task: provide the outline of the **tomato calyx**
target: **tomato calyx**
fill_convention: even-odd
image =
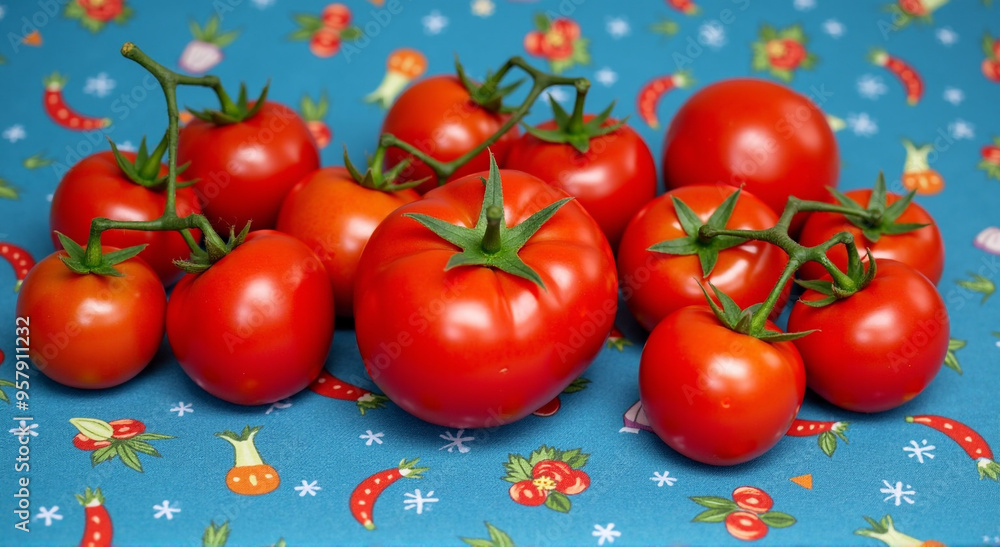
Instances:
[[[896,220],[906,211],[916,194],[916,190],[911,190],[902,198],[887,207],[887,196],[884,175],[880,171],[866,207],[862,205],[845,194],[834,188],[829,188],[830,192],[841,205],[856,212],[856,214],[845,214],[845,218],[860,229],[867,240],[873,243],[877,242],[882,235],[897,235],[920,229],[929,224],[923,223],[900,223]]]
[[[770,310],[763,310],[764,304],[755,304],[744,309],[740,308],[733,299],[720,290],[713,283],[707,283],[721,304],[721,308],[699,282],[699,286],[703,293],[710,308],[720,322],[732,331],[759,339],[766,342],[782,342],[794,340],[810,334],[813,330],[801,332],[784,332],[767,330],[765,324],[754,320],[754,318],[762,313],[766,317]]]
[[[437,218],[418,213],[408,213],[404,215],[417,221],[439,236],[462,250],[451,257],[445,267],[446,271],[459,266],[483,266],[498,269],[512,275],[531,281],[544,290],[545,286],[539,274],[518,256],[518,252],[533,235],[564,205],[573,198],[563,198],[543,208],[516,226],[507,227],[504,218],[504,205],[500,173],[494,157],[491,152],[489,178],[483,179],[485,190],[481,211],[475,227],[469,228],[451,224]]]
[[[162,158],[168,147],[168,137],[166,133],[150,154],[147,149],[145,136],[143,136],[134,160],[127,159],[119,150],[116,144],[108,137],[108,141],[117,164],[121,171],[129,180],[138,185],[153,190],[161,190],[165,188],[169,174],[159,175],[162,165]],[[177,167],[176,174],[180,174],[189,167],[190,161]],[[178,184],[177,189],[193,185],[197,181],[193,180],[182,184]]]
[[[396,182],[403,170],[409,166],[412,160],[407,157],[383,173],[382,169],[386,148],[379,146],[374,156],[368,159],[366,171],[362,174],[350,160],[346,145],[344,145],[344,165],[354,181],[361,186],[368,189],[390,193],[413,188],[425,182],[427,177],[402,183]]]
[[[524,124],[526,132],[543,141],[551,143],[570,144],[581,154],[587,154],[592,139],[614,132],[626,123],[627,118],[606,124],[615,105],[614,101],[604,110],[587,121],[584,120],[584,108],[585,98],[590,86],[589,82],[583,80],[574,84],[577,90],[573,113],[569,114],[550,94],[549,99],[553,112],[556,129],[546,130]]]
[[[270,81],[263,88],[257,99],[251,104],[248,99],[246,84],[240,83],[240,92],[235,104],[221,86],[213,87],[220,101],[220,109],[205,109],[200,111],[190,108],[186,108],[192,115],[204,121],[218,125],[226,125],[238,123],[255,116],[265,104],[269,89]]]
[[[118,250],[107,252],[100,251],[97,255],[97,260],[93,259],[87,250],[60,232],[55,232],[67,255],[58,257],[73,272],[81,275],[92,274],[120,277],[125,275],[114,266],[134,257],[146,248],[147,244],[140,245]]]
[[[687,236],[658,243],[648,248],[649,251],[675,255],[697,255],[700,261],[703,277],[707,277],[714,268],[720,251],[743,244],[748,239],[730,235],[720,235],[712,237],[705,237],[700,233],[703,225],[715,230],[722,230],[731,217],[741,191],[737,189],[719,205],[704,224],[690,207],[679,198],[671,196],[677,217]]]
[[[250,231],[251,222],[248,222],[238,235],[231,226],[228,240],[223,243],[219,238],[206,238],[206,249],[193,250],[188,260],[175,260],[174,265],[188,273],[202,273],[223,258],[244,242]]]
[[[869,248],[866,253],[869,266],[866,269],[856,254],[849,255],[846,276],[854,282],[854,287],[847,289],[838,284],[828,280],[796,280],[797,284],[807,289],[811,289],[825,296],[824,298],[816,300],[808,300],[800,299],[800,302],[811,307],[820,308],[831,304],[838,300],[847,298],[868,286],[877,274],[877,263]]]
[[[517,80],[505,86],[501,86],[500,82],[504,76],[503,72],[488,71],[483,83],[479,84],[468,77],[462,65],[456,56],[455,64],[457,77],[468,92],[472,101],[481,107],[491,112],[496,113],[506,111],[502,101],[523,83],[524,79]]]

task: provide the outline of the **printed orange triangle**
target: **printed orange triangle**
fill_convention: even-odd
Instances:
[[[812,490],[813,486],[813,478],[811,474],[805,474],[788,479],[792,482],[804,488]]]
[[[40,31],[35,30],[22,38],[22,42],[27,45],[34,46],[42,46],[42,37]]]

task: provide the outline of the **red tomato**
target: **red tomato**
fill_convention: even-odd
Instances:
[[[668,189],[691,185],[718,182],[743,187],[765,202],[779,215],[790,194],[809,201],[828,199],[827,187],[835,187],[838,179],[839,159],[836,141],[823,112],[805,96],[779,84],[756,79],[730,79],[709,85],[690,97],[674,116],[666,135],[663,154],[664,181]],[[799,216],[793,224],[794,233],[805,217]]]
[[[710,275],[704,279],[700,261],[696,255],[671,255],[647,250],[654,244],[686,236],[675,211],[672,196],[682,200],[705,222],[724,200],[737,189],[723,185],[707,185],[678,188],[657,198],[643,207],[626,228],[618,251],[618,270],[623,288],[623,297],[632,313],[647,330],[651,330],[665,317],[681,307],[705,303],[704,295],[694,279],[702,279],[701,284],[711,293],[706,282],[710,282],[734,299],[743,308],[764,301],[777,282],[787,262],[787,256],[778,247],[762,242],[750,242],[721,251]],[[748,192],[742,191],[726,227],[730,229],[766,229],[777,223],[777,217],[765,204]],[[779,313],[790,289],[789,283],[775,309],[775,316]]]
[[[875,242],[868,241],[863,235],[861,229],[852,223],[842,214],[821,212],[811,213],[803,227],[798,239],[802,245],[813,246],[823,243],[839,232],[848,231],[854,236],[860,256],[865,256],[865,249],[871,250],[876,259],[890,259],[902,262],[918,270],[936,284],[940,279],[944,265],[944,243],[934,219],[918,203],[912,202],[895,222],[929,224],[923,228],[897,235],[884,234]],[[846,249],[843,245],[836,245],[826,254],[841,271],[846,271],[848,259]],[[818,279],[828,272],[817,262],[807,262],[798,272],[803,279]],[[872,191],[868,188],[846,192],[847,196],[863,205],[867,204]],[[902,198],[896,194],[886,193],[888,206]]]
[[[16,308],[16,316],[29,318],[32,342],[29,356],[37,369],[56,382],[75,388],[98,389],[119,385],[136,376],[155,356],[163,338],[166,296],[160,280],[148,265],[137,257],[115,265],[124,275],[117,277],[92,274],[80,275],[69,270],[59,257],[67,256],[65,251],[57,251],[39,262],[28,274],[19,292]],[[117,249],[102,247],[105,253]]]
[[[768,526],[761,520],[759,516],[751,512],[741,511],[734,511],[726,516],[725,521],[725,525],[728,532],[737,539],[748,541],[754,541],[763,538],[768,533]]]
[[[764,491],[758,488],[749,486],[743,486],[735,489],[732,495],[734,502],[741,508],[756,513],[767,513],[773,506],[773,499]]]
[[[480,173],[457,180],[391,213],[373,233],[357,267],[355,295],[355,324],[358,343],[367,371],[382,391],[400,407],[423,420],[450,427],[467,428],[496,426],[516,421],[547,403],[580,375],[601,349],[612,325],[617,306],[617,284],[612,253],[600,228],[577,202],[569,201],[525,243],[518,256],[543,279],[545,290],[525,279],[489,267],[475,266],[444,267],[458,249],[406,214],[423,213],[457,226],[474,227],[483,203],[484,189]],[[513,226],[566,195],[534,177],[518,171],[501,171],[507,226]]]
[[[218,125],[196,118],[180,129],[178,145],[178,163],[192,162],[184,176],[198,179],[195,188],[203,204],[204,212],[215,229],[225,236],[233,226],[238,233],[252,219],[252,230],[274,228],[281,201],[293,185],[319,167],[319,152],[305,123],[294,110],[278,103],[267,102],[257,114],[239,123]]]
[[[657,184],[655,163],[651,153],[639,134],[626,125],[613,132],[592,139],[589,151],[582,155],[570,144],[545,142],[526,132],[510,148],[504,167],[530,173],[574,196],[600,225],[613,249],[616,249],[627,224],[639,209],[655,197]],[[552,130],[558,128],[554,120],[540,124],[539,129]],[[609,126],[617,122],[610,118],[604,125]]]
[[[119,168],[112,151],[103,151],[87,157],[76,164],[66,173],[53,194],[49,223],[53,242],[57,249],[62,248],[54,232],[61,232],[83,246],[87,244],[92,219],[98,217],[128,221],[147,221],[159,218],[165,209],[166,192],[147,189],[131,181]],[[108,230],[102,234],[102,244],[122,248],[145,244],[149,246],[139,255],[160,278],[164,285],[170,285],[184,273],[173,265],[173,259],[187,259],[190,255],[190,249],[178,232],[162,231]],[[177,189],[177,214],[182,217],[202,212],[192,188]],[[134,160],[135,152],[121,152],[128,160]],[[192,235],[198,240],[201,236],[200,231],[192,229]],[[157,176],[166,175],[167,169],[164,165]]]
[[[333,337],[334,305],[329,280],[321,262],[305,244],[286,234],[265,230],[249,234],[246,241],[203,273],[185,275],[173,290],[167,310],[167,335],[175,356],[186,373],[201,387],[216,397],[238,404],[251,405],[271,403],[291,396],[308,386],[322,370]]]
[[[787,328],[793,331],[818,330],[794,342],[804,358],[810,388],[823,398],[840,407],[857,412],[879,412],[900,406],[920,394],[934,378],[944,362],[949,340],[949,321],[944,302],[932,283],[922,274],[899,261],[877,260],[877,275],[867,287],[847,298],[821,308],[815,308],[802,304],[800,300],[819,300],[825,296],[808,289],[792,309]]]
[[[653,431],[674,450],[694,460],[713,465],[733,465],[756,458],[771,448],[782,438],[796,416],[804,396],[805,376],[802,360],[794,345],[789,342],[768,343],[730,330],[719,321],[707,305],[682,308],[665,318],[652,332],[642,352],[639,374],[640,399]],[[767,329],[777,331],[777,327],[768,321]]]
[[[355,272],[363,249],[376,226],[391,212],[400,206],[421,198],[413,189],[389,193],[367,188],[355,182],[347,170],[342,167],[331,167],[318,170],[295,185],[286,198],[279,213],[277,229],[294,236],[308,245],[322,260],[331,282],[337,315],[349,318],[353,313]]]
[[[440,161],[451,161],[470,151],[496,133],[509,117],[505,114],[493,113],[472,101],[468,91],[456,76],[440,75],[424,79],[414,84],[401,94],[387,113],[382,128],[382,133],[390,133]],[[422,162],[415,160],[403,172],[401,182],[429,177],[426,182],[417,187],[417,192],[424,193],[437,186],[436,177],[431,169]],[[499,165],[504,166],[509,147],[518,136],[516,125],[490,147]],[[489,153],[485,150],[455,172],[448,180],[454,180],[463,176],[489,168]],[[386,168],[392,167],[410,155],[397,148],[390,148],[386,153]]]

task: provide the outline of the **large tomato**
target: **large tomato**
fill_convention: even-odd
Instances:
[[[764,301],[777,282],[787,262],[787,256],[778,247],[762,242],[751,242],[721,250],[710,274],[705,278],[699,257],[695,255],[673,255],[648,250],[654,244],[688,236],[681,224],[675,209],[673,198],[684,201],[704,224],[736,188],[724,185],[706,185],[678,188],[660,196],[643,207],[626,228],[618,252],[618,269],[624,299],[632,313],[647,330],[652,330],[660,320],[681,307],[704,303],[703,293],[696,278],[707,291],[709,281],[733,299],[742,308]],[[764,203],[748,192],[742,191],[726,225],[727,229],[766,229],[777,223],[777,217]],[[782,295],[782,303],[787,298],[790,284]]]
[[[50,217],[51,236],[55,246],[61,248],[56,232],[66,235],[81,245],[86,245],[90,231],[91,220],[96,217],[128,221],[147,221],[159,218],[165,210],[166,192],[149,189],[133,182],[123,173],[111,151],[103,151],[87,157],[76,164],[65,174],[53,194]],[[173,260],[189,258],[190,249],[178,232],[164,231],[109,230],[102,234],[102,243],[114,247],[123,248],[144,244],[148,245],[140,256],[156,273],[165,285],[170,285],[184,273],[173,265]],[[182,217],[201,212],[196,196],[192,188],[179,188],[176,194],[177,214]],[[128,161],[134,161],[136,154],[131,152],[121,152]],[[157,176],[165,175],[168,167],[162,166]],[[192,230],[193,237],[200,240],[200,231]]]
[[[795,341],[805,363],[809,387],[823,398],[840,407],[857,412],[879,412],[900,406],[920,394],[934,378],[944,362],[949,340],[949,321],[944,302],[932,283],[922,274],[905,264],[892,260],[876,260],[876,276],[866,288],[824,307],[816,308],[803,304],[802,300],[820,300],[826,296],[808,289],[792,309],[787,328],[793,331],[817,330]]]
[[[227,235],[232,225],[238,233],[248,221],[252,221],[252,230],[274,228],[282,200],[294,184],[319,167],[319,152],[306,124],[294,110],[278,103],[266,102],[256,114],[238,123],[220,125],[196,118],[180,129],[178,145],[178,163],[191,162],[184,176],[198,180],[195,187],[206,216],[217,231]]]
[[[469,92],[458,77],[448,75],[439,75],[422,80],[414,84],[401,94],[386,114],[381,133],[390,133],[440,161],[451,161],[467,153],[496,133],[509,117],[505,114],[492,112],[472,100]],[[436,177],[431,169],[420,160],[414,160],[403,172],[402,181],[429,178],[426,182],[417,187],[418,192],[424,193],[437,186]],[[475,172],[487,170],[489,166],[489,152],[484,150],[452,175],[450,181]],[[518,135],[516,125],[490,147],[499,165],[504,165],[509,147]],[[386,151],[385,162],[388,168],[411,156],[397,147]]]
[[[347,317],[353,315],[353,295],[356,269],[363,249],[376,226],[391,212],[400,206],[421,198],[413,189],[394,192],[367,188],[357,183],[344,167],[330,167],[318,170],[295,185],[286,198],[279,213],[277,229],[292,235],[306,243],[321,259],[330,278],[333,291],[337,315]]]
[[[792,342],[768,342],[730,330],[719,321],[707,305],[685,307],[668,316],[653,330],[642,352],[639,373],[639,388],[642,405],[653,431],[674,450],[697,461],[714,465],[733,465],[758,457],[780,441],[796,416],[804,396],[805,376],[802,359]],[[779,330],[768,321],[767,330]]]
[[[456,180],[391,213],[372,234],[358,267],[355,294],[355,324],[359,348],[370,376],[389,398],[406,411],[431,423],[459,428],[498,426],[518,420],[549,402],[582,373],[601,348],[613,324],[617,303],[617,284],[612,251],[598,225],[576,201],[567,202],[523,244],[516,256],[537,273],[544,287],[500,269],[476,264],[445,268],[460,250],[409,215],[422,213],[451,225],[472,228],[480,216],[485,194],[482,173]],[[501,171],[506,226],[513,227],[567,194],[520,171]],[[477,239],[473,253],[481,247]]]
[[[504,167],[528,172],[574,196],[600,225],[615,250],[627,224],[639,209],[655,197],[657,183],[654,159],[648,147],[639,135],[626,124],[613,132],[593,138],[587,153],[580,153],[571,144],[546,142],[526,132],[510,148]],[[538,129],[550,131],[559,127],[553,119],[538,126]],[[609,126],[615,124],[617,120],[609,119],[602,125]]]
[[[122,277],[74,273],[59,258],[68,256],[65,251],[57,251],[39,262],[27,275],[19,292],[16,307],[16,316],[28,318],[31,341],[29,356],[37,369],[56,382],[75,388],[98,389],[119,385],[134,377],[153,359],[163,340],[166,296],[159,278],[145,262],[135,257],[115,265]],[[102,247],[104,253],[116,250],[110,247]]]
[[[663,177],[667,188],[718,182],[743,187],[768,204],[779,215],[790,194],[808,200],[825,200],[828,196],[826,188],[837,186],[839,160],[836,140],[823,112],[808,98],[780,84],[757,79],[730,79],[711,84],[691,96],[676,113],[667,131],[663,151]],[[800,216],[793,225],[794,232],[804,218]]]
[[[202,273],[185,275],[174,287],[167,309],[167,334],[170,345],[183,370],[202,388],[223,400],[244,405],[268,404],[288,397],[308,386],[322,370],[334,332],[334,305],[330,283],[322,263],[305,244],[287,234],[266,230],[250,233],[242,244]]]

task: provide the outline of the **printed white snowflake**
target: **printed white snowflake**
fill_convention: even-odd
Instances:
[[[793,0],[793,6],[795,10],[802,11],[808,11],[814,9],[816,6],[816,0]]]
[[[39,511],[34,517],[36,520],[43,519],[46,527],[51,526],[53,520],[62,520],[64,516],[58,514],[59,506],[54,506],[50,509],[43,507],[39,507]]]
[[[541,97],[547,101],[550,98],[558,102],[562,103],[568,100],[570,96],[564,87],[550,87],[541,93]]]
[[[18,437],[28,436],[37,437],[38,435],[37,429],[39,424],[35,423],[29,424],[24,420],[19,420],[19,427],[12,428],[8,431]]]
[[[253,4],[259,9],[264,9],[274,4],[275,0],[252,0]]]
[[[951,137],[957,140],[970,139],[975,138],[975,132],[973,124],[965,120],[958,118],[948,125],[948,130]]]
[[[851,113],[847,116],[846,123],[855,135],[865,137],[870,137],[878,133],[879,128],[876,120],[870,117],[868,113],[863,112],[859,114]]]
[[[117,144],[118,149],[121,151],[133,152],[137,151],[137,148],[132,142],[127,140]]]
[[[1000,544],[1000,536],[993,536],[992,539],[989,535],[984,535],[983,538],[983,543],[988,544],[992,543],[993,544]]]
[[[366,446],[372,446],[373,443],[379,444],[379,445],[383,443],[384,432],[379,432],[375,433],[369,429],[365,434],[359,435],[359,438],[365,440]]]
[[[476,16],[485,18],[492,16],[495,10],[495,3],[491,0],[473,0],[471,4],[471,12]]]
[[[965,97],[964,93],[961,89],[953,87],[946,87],[943,93],[943,99],[953,105],[958,106],[964,101]]]
[[[46,195],[46,201],[50,203],[52,202],[54,195],[53,193],[50,193]]]
[[[916,457],[919,463],[924,463],[924,457],[932,459],[936,456],[929,452],[937,448],[933,445],[928,445],[926,439],[923,439],[919,445],[915,439],[910,441],[910,446],[903,447],[903,450],[907,452],[912,452],[907,456],[911,458]]]
[[[285,409],[289,408],[293,404],[290,399],[286,399],[278,401],[271,404],[267,410],[265,411],[265,415],[269,415],[277,410]]]
[[[595,80],[605,86],[609,87],[618,81],[618,74],[612,69],[608,67],[604,67],[595,72],[594,77]]]
[[[621,536],[621,532],[614,529],[614,523],[610,523],[605,526],[598,525],[594,525],[594,529],[591,534],[598,539],[598,546],[604,545],[604,542],[613,543],[615,539]]]
[[[725,45],[727,41],[725,27],[718,21],[713,20],[705,23],[700,26],[698,32],[698,41],[713,49],[718,49]]]
[[[0,136],[11,143],[15,143],[26,138],[27,135],[23,125],[15,124],[5,129]]]
[[[606,19],[605,29],[607,33],[614,39],[620,39],[630,34],[631,30],[629,22],[623,17],[610,17]]]
[[[475,437],[471,436],[464,436],[464,429],[460,429],[454,434],[448,431],[438,437],[450,442],[438,449],[441,450],[447,449],[448,452],[453,452],[456,448],[459,453],[468,453],[471,449],[463,443],[475,441]]]
[[[449,19],[437,10],[433,10],[427,15],[422,18],[422,23],[425,33],[429,35],[436,35],[441,33],[449,24]]]
[[[662,487],[665,483],[668,486],[672,486],[676,483],[678,479],[674,477],[669,476],[669,471],[665,471],[662,473],[658,472],[654,472],[653,477],[649,477],[651,481],[656,481],[658,487]]]
[[[959,35],[954,30],[949,27],[944,27],[936,30],[935,35],[937,39],[942,45],[951,46],[959,40]]]
[[[181,509],[170,506],[171,501],[164,500],[161,505],[153,505],[154,512],[154,518],[158,519],[165,516],[168,520],[172,520],[174,513],[179,513]]]
[[[182,417],[185,413],[193,413],[193,405],[190,403],[178,402],[174,407],[170,408],[170,412],[176,412],[178,417]],[[119,145],[119,151],[121,148]]]
[[[885,488],[880,489],[880,493],[888,494],[888,496],[884,498],[884,502],[893,499],[896,506],[900,506],[903,501],[909,504],[914,504],[914,500],[910,496],[916,495],[915,491],[911,489],[911,485],[907,484],[904,491],[903,483],[899,480],[892,486],[887,480],[883,480]]]
[[[413,493],[404,493],[404,510],[415,509],[417,514],[421,514],[425,509],[430,511],[431,507],[430,504],[440,501],[438,500],[440,499],[432,497],[434,495],[434,491],[429,491],[425,498],[420,489],[416,489]],[[428,506],[425,508],[425,503]]]
[[[876,100],[881,96],[888,92],[888,87],[880,77],[869,74],[865,74],[858,79],[856,85],[857,91],[861,97],[872,100]]]
[[[4,5],[0,5],[0,20],[1,20],[5,17],[6,11],[6,6]]]
[[[824,32],[833,38],[837,39],[844,35],[846,31],[845,25],[838,20],[830,18],[822,23],[822,27]]]
[[[323,490],[318,485],[316,480],[309,482],[303,479],[300,486],[295,486],[294,489],[299,492],[299,496],[302,497],[306,496],[307,494],[311,496],[316,496],[317,491]]]
[[[87,94],[94,95],[98,97],[105,97],[116,87],[116,81],[108,77],[107,73],[101,72],[96,76],[87,78],[83,92]]]

